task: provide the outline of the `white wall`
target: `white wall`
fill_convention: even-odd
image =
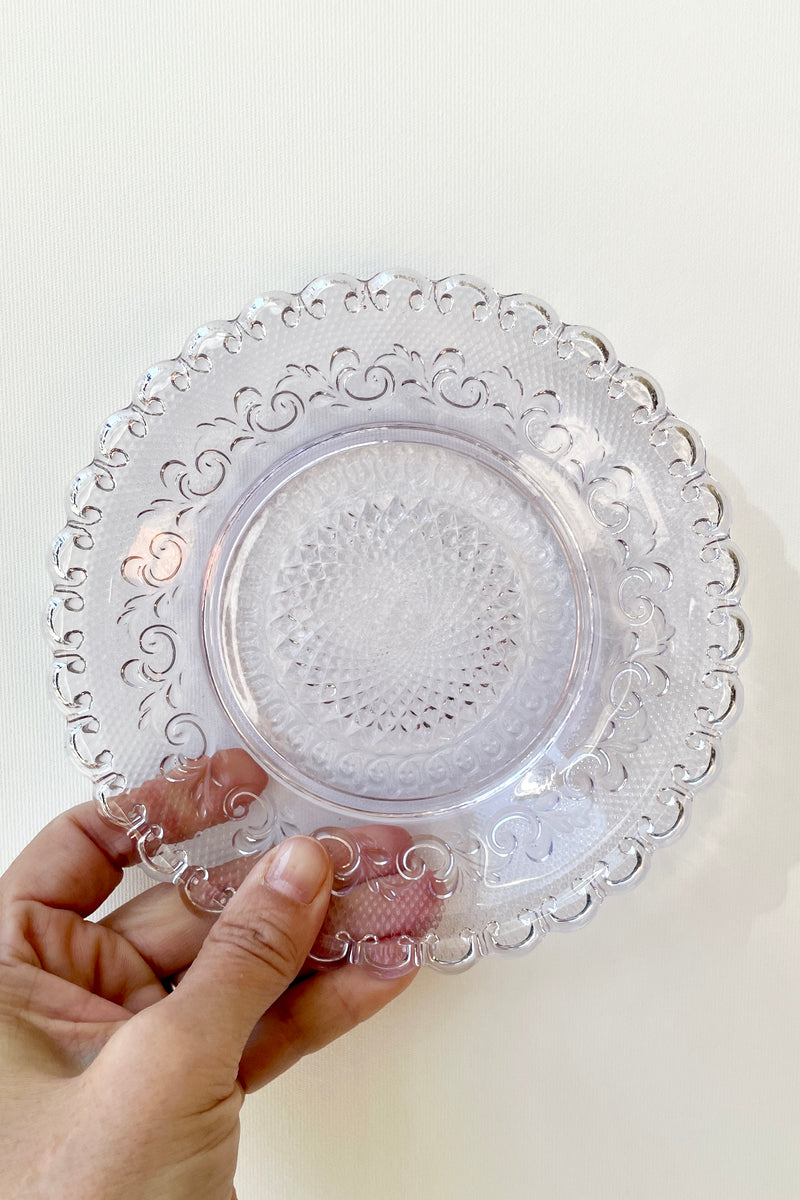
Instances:
[[[487,962],[455,979],[426,972],[393,1008],[247,1102],[238,1183],[242,1199],[439,1197],[794,1197],[799,1193],[800,795],[797,766],[800,566],[795,465],[800,451],[798,177],[800,118],[797,61],[800,9],[790,0],[762,3],[521,2],[403,3],[106,4],[41,2],[4,7],[2,43],[2,483],[2,713],[6,775],[0,832],[2,866],[56,812],[88,795],[62,748],[61,721],[46,696],[47,655],[40,631],[49,540],[61,525],[66,484],[89,457],[101,419],[127,402],[142,368],[179,352],[186,335],[206,319],[231,316],[262,287],[296,289],[316,274],[340,268],[366,277],[384,266],[407,265],[437,277],[455,270],[481,275],[501,290],[539,293],[567,320],[586,322],[609,335],[622,359],[650,370],[664,386],[669,404],[705,435],[713,469],[734,502],[734,533],[750,565],[746,602],[755,633],[745,672],[746,714],[726,741],[722,773],[698,801],[690,833],[659,859],[641,890],[606,906],[595,923],[575,937],[552,937],[528,959]]]

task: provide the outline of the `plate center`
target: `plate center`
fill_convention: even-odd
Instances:
[[[288,697],[345,743],[402,754],[431,749],[455,738],[489,714],[509,686],[526,634],[526,602],[515,565],[488,525],[444,496],[418,494],[394,455],[379,455],[387,478],[380,481],[362,454],[358,463],[340,462],[338,467],[346,471],[348,496],[340,498],[298,531],[297,542],[286,551],[271,594],[256,596],[256,571],[248,572],[255,602],[267,617],[265,631]],[[338,491],[340,482],[329,475],[327,480]]]
[[[578,625],[573,577],[561,543],[537,499],[492,466],[449,446],[397,437],[314,453],[286,478],[264,477],[225,532],[212,558],[211,603],[206,606],[204,634],[212,676],[223,704],[244,738],[274,772],[323,798],[327,790],[353,798],[406,801],[447,795],[459,804],[494,778],[503,778],[545,734],[563,705],[575,662]]]

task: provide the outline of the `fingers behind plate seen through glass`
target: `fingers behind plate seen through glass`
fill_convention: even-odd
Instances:
[[[311,969],[329,969],[356,960],[386,976],[400,975],[419,965],[418,944],[427,934],[435,930],[442,916],[443,900],[436,890],[434,875],[410,853],[413,840],[407,830],[397,826],[374,824],[348,828],[326,827],[315,832],[333,859],[335,872],[331,904],[307,965]],[[185,876],[192,881],[185,891],[186,900],[197,910],[219,911],[260,858],[262,853],[244,854],[208,868],[193,867],[191,839],[226,828],[233,821],[247,820],[267,783],[266,774],[244,749],[232,748],[195,760],[141,785],[115,802],[132,822],[132,837],[140,825],[139,848],[143,858],[163,853],[163,848],[183,847],[180,853],[188,855]]]
[[[414,948],[425,936],[435,930],[442,916],[443,900],[437,893],[435,875],[409,853],[413,839],[402,827],[368,825],[344,829],[325,828],[316,832],[334,861],[333,895],[323,924],[304,969],[332,969],[354,960],[385,977],[396,977],[414,969],[420,962]],[[206,886],[217,894],[236,889],[261,856],[238,858],[209,869]]]

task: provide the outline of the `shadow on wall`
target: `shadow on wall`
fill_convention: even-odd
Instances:
[[[800,605],[800,575],[787,560],[782,534],[770,516],[751,503],[734,474],[714,463],[715,472],[730,499],[733,536],[742,553],[745,566],[743,605],[751,626],[750,649],[742,668],[744,703],[740,725],[724,739],[721,757],[722,792],[718,793],[724,806],[712,828],[706,825],[706,848],[724,868],[725,887],[720,890],[720,904],[733,904],[748,930],[756,916],[779,908],[786,898],[789,872],[800,860],[800,785],[797,765],[800,706],[795,699],[796,681],[800,680],[800,639],[795,628]],[[702,791],[696,803],[704,803]]]

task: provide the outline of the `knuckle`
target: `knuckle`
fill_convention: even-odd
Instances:
[[[281,977],[293,978],[299,968],[303,955],[297,941],[291,931],[268,919],[245,921],[238,918],[218,922],[213,931],[214,939],[224,944],[226,950],[245,956],[250,962],[254,959]]]

